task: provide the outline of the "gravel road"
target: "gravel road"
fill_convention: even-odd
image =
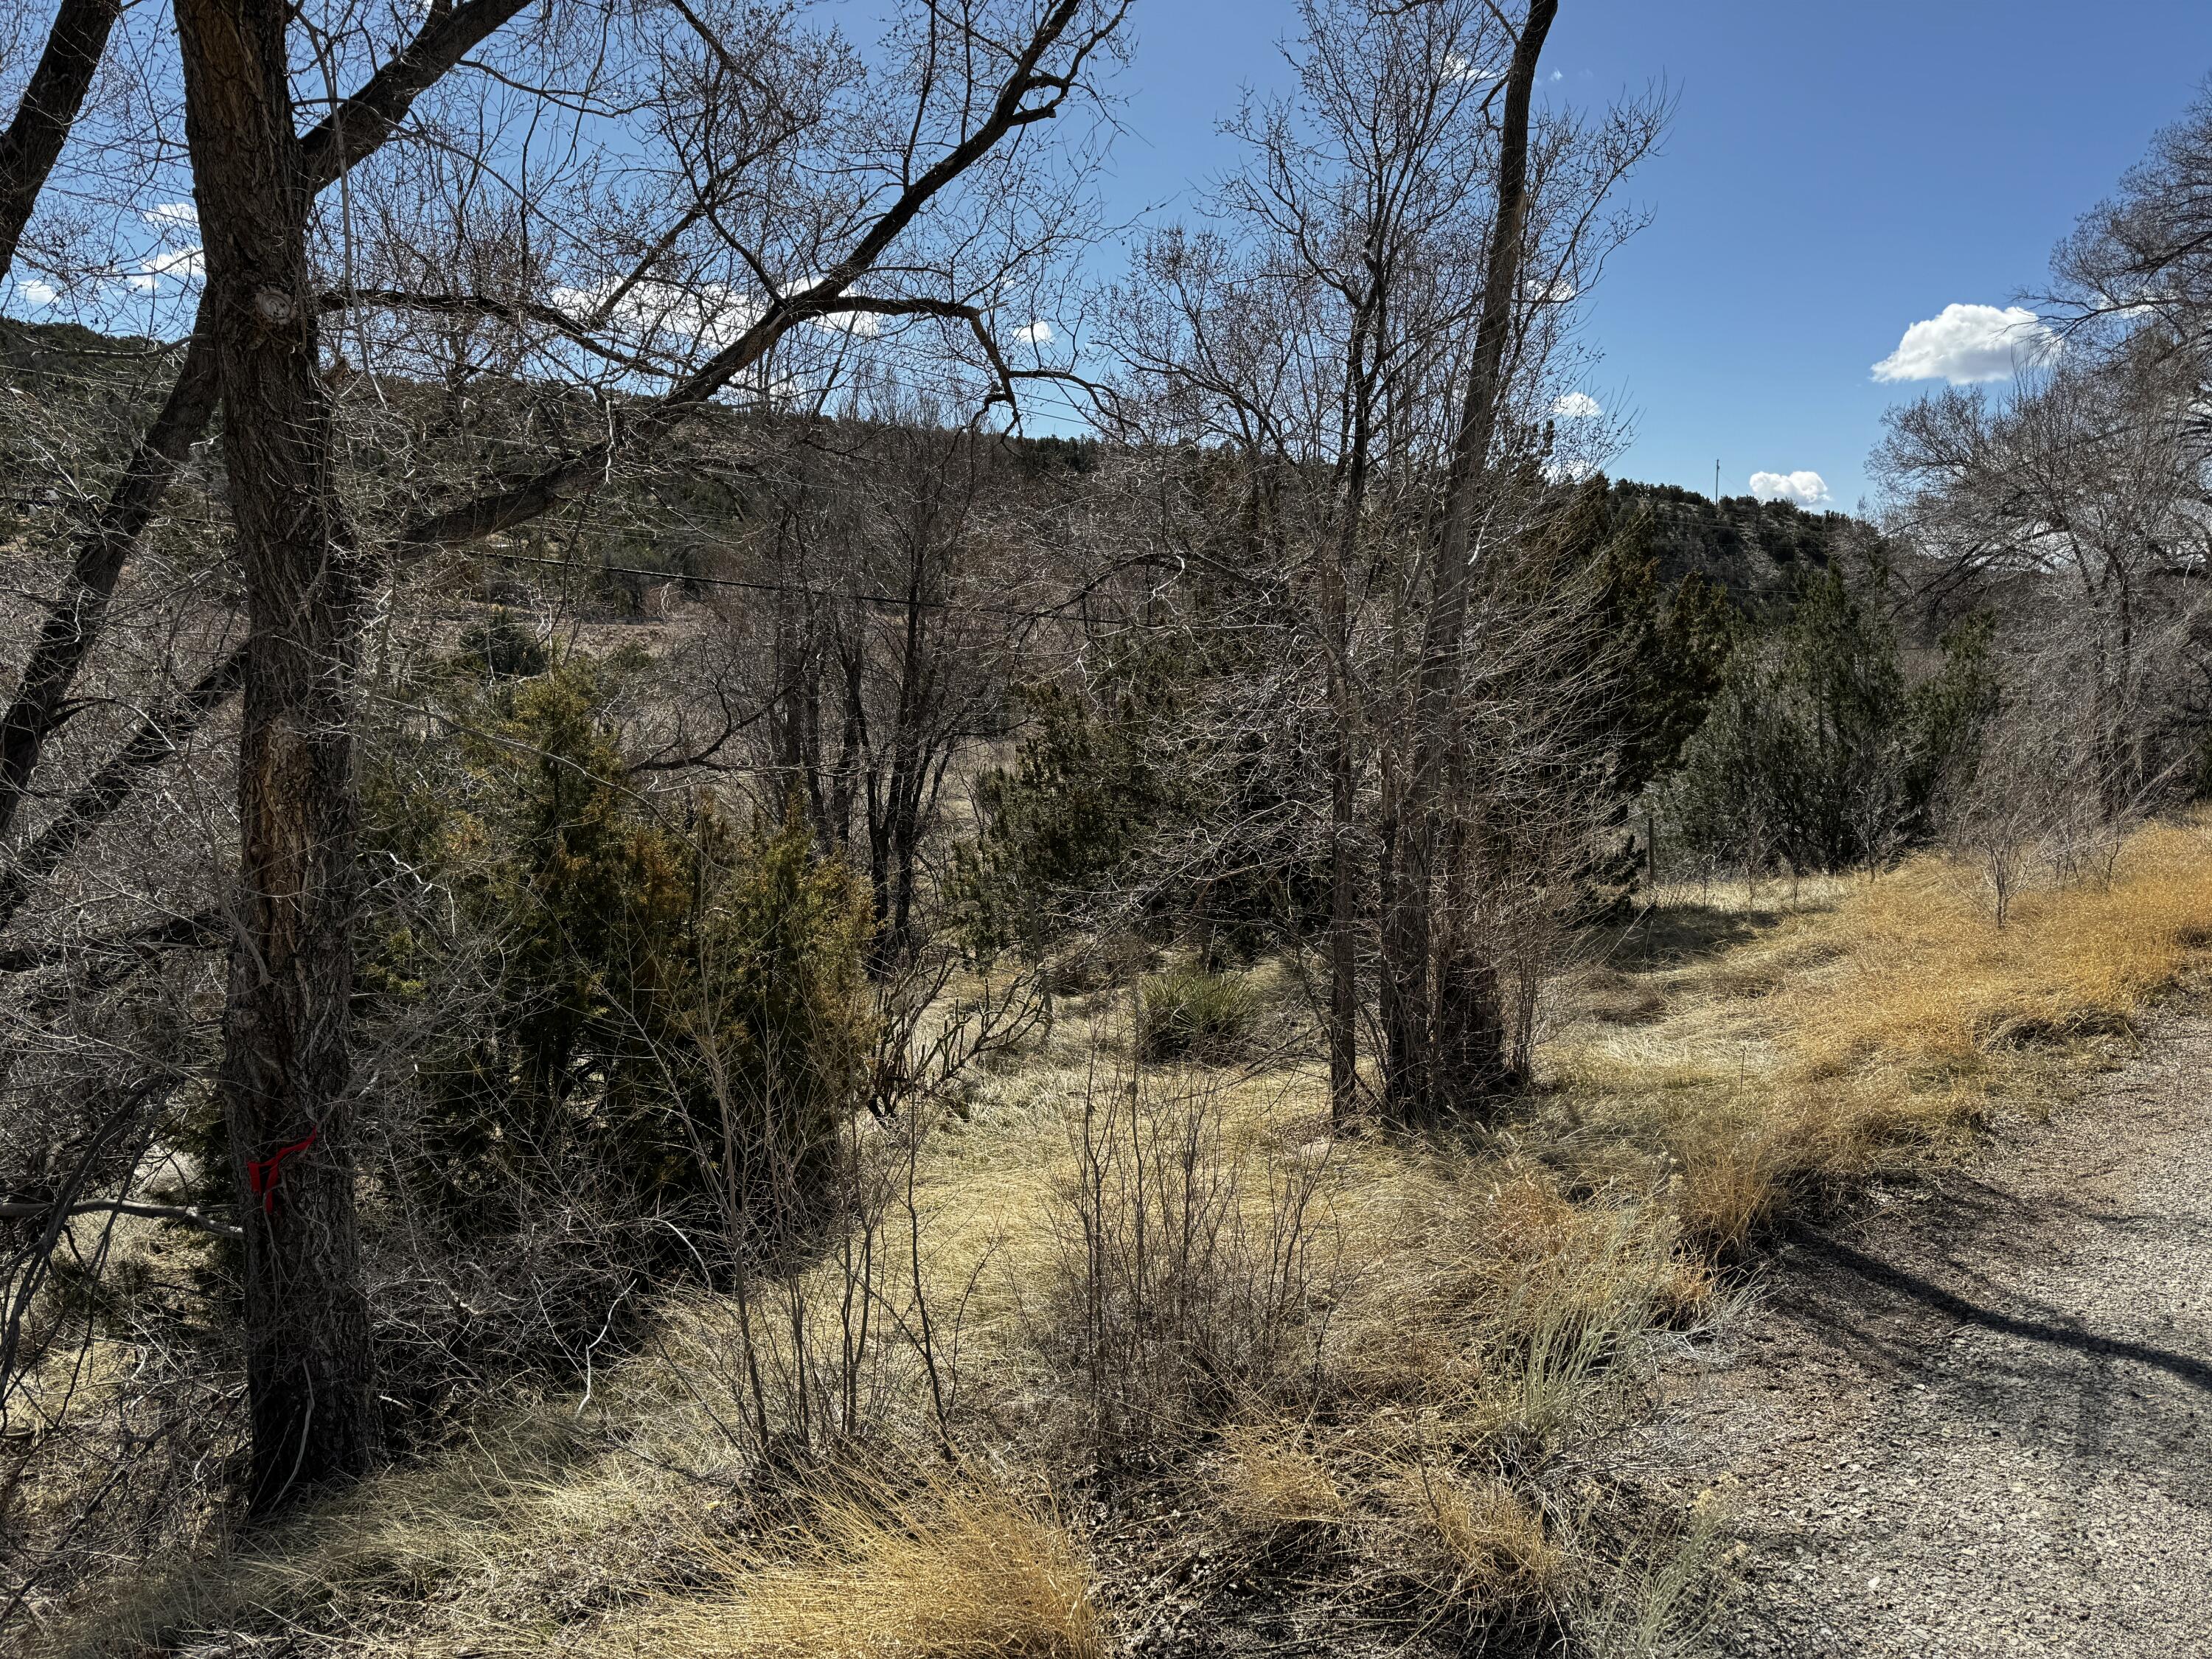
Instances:
[[[2212,1020],[2173,1017],[2154,1027],[2142,1059],[2043,1124],[2002,1127],[1987,1155],[1927,1192],[1894,1196],[1848,1224],[1797,1232],[1765,1281],[1759,1306],[1711,1351],[1669,1368],[1650,1449],[1655,1480],[1680,1494],[1728,1477],[1735,1528],[1746,1545],[1742,1587],[1713,1635],[1722,1656],[2080,1656],[2084,1659],[2212,1656]]]

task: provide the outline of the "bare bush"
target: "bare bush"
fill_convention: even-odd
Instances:
[[[1092,1072],[1070,1117],[1072,1167],[1054,1192],[1051,1275],[1034,1310],[1043,1351],[1066,1362],[1092,1444],[1101,1456],[1122,1459],[1176,1441],[1234,1401],[1310,1384],[1325,1334],[1334,1268],[1316,1211],[1328,1172],[1327,1152],[1302,1149],[1285,1156],[1240,1154],[1224,1118],[1228,1103],[1219,1084],[1194,1078]]]

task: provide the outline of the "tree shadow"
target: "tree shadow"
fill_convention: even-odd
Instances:
[[[1778,925],[1785,913],[1774,908],[1733,908],[1698,902],[1649,906],[1613,932],[1601,958],[1616,969],[1630,973],[1679,968],[1715,957],[1756,939]]]
[[[2041,1304],[2030,1304],[2038,1317],[2009,1313],[1948,1290],[1928,1278],[1866,1253],[1833,1237],[1802,1226],[1792,1229],[1793,1242],[1808,1255],[1868,1285],[1967,1325],[2035,1342],[2063,1347],[2093,1358],[2128,1361],[2165,1372],[2193,1389],[2212,1394],[2212,1361],[2102,1334]],[[2150,1224],[2152,1218],[2124,1217],[2130,1227]]]

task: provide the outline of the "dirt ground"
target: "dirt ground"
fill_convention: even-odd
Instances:
[[[1757,1306],[1708,1349],[1669,1364],[1648,1448],[1656,1483],[1680,1496],[1721,1482],[1743,1548],[1741,1585],[1712,1634],[1721,1656],[2039,1655],[2109,1659],[2212,1656],[2212,1019],[2171,1016],[2152,1028],[2141,1059],[2045,1122],[2004,1125],[1985,1156],[1920,1192],[1888,1194],[1849,1222],[1797,1231],[1760,1286]]]

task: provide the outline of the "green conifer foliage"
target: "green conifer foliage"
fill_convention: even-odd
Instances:
[[[1918,688],[1908,688],[1893,630],[1832,568],[1803,585],[1789,623],[1772,640],[1741,645],[1733,654],[1708,716],[1686,744],[1666,797],[1677,836],[1705,860],[1758,871],[1781,866],[1797,872],[1831,872],[1883,861],[1930,835],[1941,793],[1971,769],[1982,725],[1994,698],[1986,625],[1971,623],[1946,639],[1942,667]]]
[[[431,995],[451,999],[457,1018],[419,1067],[422,1117],[418,1172],[427,1192],[465,1228],[499,1229],[552,1182],[586,1182],[601,1199],[655,1211],[706,1202],[768,1235],[803,1219],[817,1196],[841,1122],[864,1100],[873,1033],[863,963],[871,927],[866,888],[843,865],[818,859],[799,823],[733,830],[709,800],[693,799],[676,823],[632,789],[602,710],[605,668],[580,663],[526,681],[497,683],[462,702],[454,762],[402,778],[398,766],[381,768],[367,794],[375,853],[432,884],[453,918],[441,938],[411,921],[383,929],[363,979],[366,995],[396,1006]]]

